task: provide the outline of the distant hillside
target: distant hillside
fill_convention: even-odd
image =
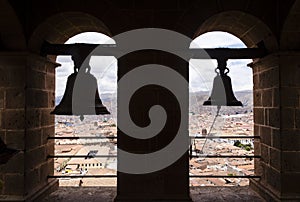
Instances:
[[[242,107],[223,107],[223,112],[225,109],[226,113],[235,113],[237,112],[240,113],[247,111],[249,112],[252,110],[253,104],[253,92],[249,90],[250,91],[241,91],[235,92],[235,95],[238,100],[242,102],[244,106]],[[204,91],[200,91],[198,92],[194,92],[190,93],[190,111],[198,112],[210,110],[209,107],[203,107],[203,102],[207,100],[210,96],[210,92]],[[117,98],[115,94],[107,93],[103,93],[105,94],[101,94],[101,99],[104,104],[110,108],[114,108],[116,108],[111,105],[115,105],[116,101],[116,97]],[[62,98],[62,96],[57,96],[55,101],[57,106],[59,104]]]
[[[116,97],[116,95],[111,93],[105,93],[100,95],[101,97],[102,102],[109,102],[113,101]],[[55,105],[58,105],[60,103],[63,96],[56,96],[55,101]]]
[[[238,113],[243,113],[247,111],[248,112],[252,111],[253,105],[253,92],[249,90],[250,91],[242,91],[234,92],[235,95],[238,100],[242,102],[243,106],[244,107],[222,107],[222,112],[231,114]],[[196,92],[190,93],[190,111],[193,112],[200,112],[210,110],[211,107],[207,106],[204,107],[203,104],[209,97],[210,96],[210,92],[204,91],[199,91],[201,92]]]

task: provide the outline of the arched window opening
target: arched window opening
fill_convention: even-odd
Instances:
[[[55,136],[62,139],[55,139],[55,155],[58,156],[63,152],[63,156],[68,156],[68,158],[55,158],[55,171],[54,175],[77,175],[116,174],[117,167],[116,158],[112,157],[98,158],[98,155],[107,156],[111,154],[116,154],[116,143],[109,138],[116,136],[117,130],[117,122],[116,118],[117,110],[117,61],[115,57],[111,56],[99,56],[91,54],[90,60],[84,62],[88,62],[91,68],[90,72],[97,80],[98,89],[100,98],[103,104],[111,114],[99,115],[85,115],[82,121],[79,116],[60,115],[55,115]],[[56,106],[60,103],[65,91],[68,78],[74,71],[74,62],[71,56],[57,56],[56,62],[62,65],[56,69]],[[65,44],[83,43],[94,44],[114,44],[115,42],[108,36],[100,33],[92,32],[85,32],[74,36],[67,40]],[[80,186],[104,186],[116,186],[116,178],[107,179],[103,181],[103,178],[92,178],[81,178],[82,182]],[[79,178],[71,178],[67,180],[60,178],[60,186],[78,186]],[[103,160],[107,162],[104,167],[98,167]],[[79,158],[74,156],[87,156],[84,158]],[[72,166],[67,165],[78,165],[77,169]],[[68,137],[73,137],[73,139],[68,139]],[[68,171],[65,170],[68,166]]]
[[[233,91],[237,99],[243,103],[244,107],[236,107],[222,106],[217,117],[217,106],[203,106],[204,101],[208,99],[211,94],[213,86],[213,81],[216,74],[217,60],[209,60],[191,59],[189,67],[189,89],[190,93],[189,118],[189,132],[191,139],[190,153],[191,157],[190,164],[190,174],[197,176],[210,176],[214,175],[223,176],[254,175],[254,159],[236,158],[206,158],[205,155],[212,155],[216,156],[223,155],[253,155],[254,151],[253,139],[246,136],[253,136],[253,88],[252,69],[246,65],[253,61],[249,59],[227,60],[227,66],[230,72],[228,74],[231,78]],[[240,39],[233,35],[226,32],[216,31],[203,34],[194,39],[190,48],[248,48]],[[199,178],[190,178],[190,186],[244,186],[249,185],[249,180],[245,178]],[[229,138],[224,138],[227,136],[235,136],[239,139]]]

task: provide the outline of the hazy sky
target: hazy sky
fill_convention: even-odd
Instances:
[[[97,79],[100,93],[112,93],[116,92],[117,84],[117,61],[114,57],[104,56],[92,56],[90,63],[91,67],[91,72]],[[212,60],[198,60],[192,59],[190,62],[190,91],[211,91],[213,80],[216,74],[214,70],[216,66],[216,61]],[[234,91],[248,90],[252,90],[253,86],[252,75],[252,69],[246,66],[253,60],[247,60],[229,60],[227,65],[230,70],[229,76],[231,77]],[[215,48],[219,47],[240,48],[244,48],[246,47],[240,39],[230,34],[223,32],[209,32],[198,37],[194,40],[197,45],[203,48]],[[63,95],[65,89],[67,78],[73,71],[73,63],[70,56],[58,56],[56,61],[62,65],[56,69],[56,95],[58,96]],[[90,33],[82,33],[71,38],[66,42],[67,44],[74,43],[92,43],[96,44],[107,43],[111,43],[108,37],[102,34],[89,32]]]

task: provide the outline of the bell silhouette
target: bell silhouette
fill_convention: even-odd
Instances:
[[[0,139],[0,165],[2,164],[6,164],[9,160],[10,159],[18,153],[19,151],[14,149],[8,148],[7,147],[4,142],[3,142],[1,138]]]
[[[238,101],[234,95],[232,88],[231,80],[229,76],[227,74],[223,74],[219,75],[219,73],[214,79],[212,92],[211,95],[208,100],[203,103],[203,105],[207,105],[224,106],[243,106],[243,104],[239,101]]]
[[[104,105],[103,105],[99,95],[97,81],[93,75],[88,72],[83,72],[75,72],[71,74],[68,78],[65,92],[61,101],[50,114],[63,115],[90,115],[111,114]]]

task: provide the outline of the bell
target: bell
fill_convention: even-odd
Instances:
[[[223,74],[219,75],[219,73],[214,79],[212,92],[211,95],[208,100],[203,103],[203,105],[207,105],[224,106],[243,106],[243,104],[239,101],[238,101],[234,95],[232,88],[231,80],[229,76],[227,74]]]
[[[65,92],[61,101],[50,114],[63,115],[90,115],[111,114],[104,105],[103,105],[99,95],[97,81],[93,75],[88,72],[73,72],[68,78]]]

